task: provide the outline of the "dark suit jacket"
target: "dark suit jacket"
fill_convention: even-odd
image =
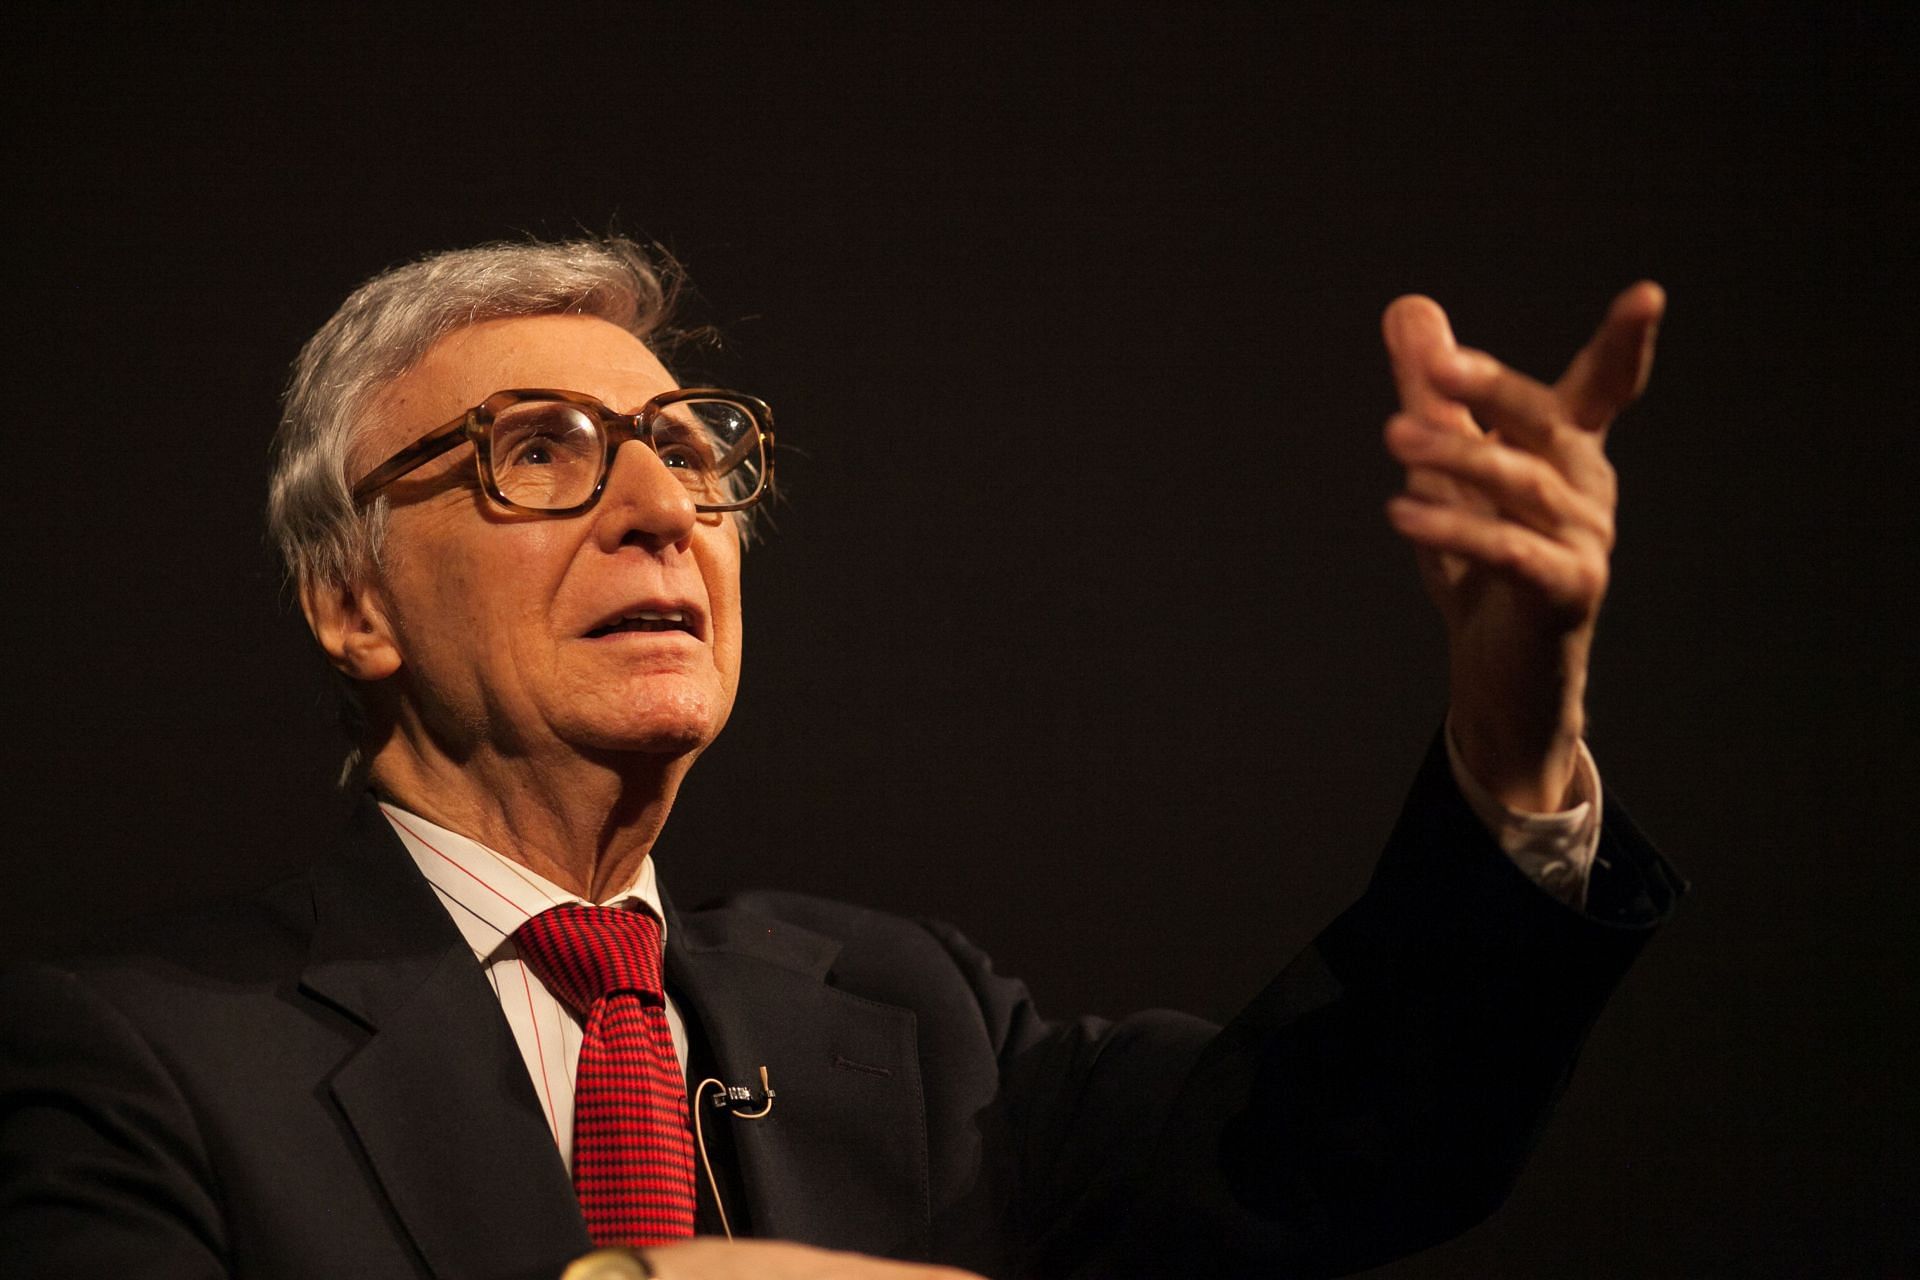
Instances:
[[[1321,1274],[1361,1267],[1458,1232],[1501,1201],[1604,998],[1681,885],[1617,810],[1609,810],[1590,910],[1576,913],[1537,890],[1499,853],[1457,794],[1438,748],[1428,758],[1369,890],[1224,1031],[1178,1013],[1051,1023],[955,931],[796,895],[753,895],[669,918],[668,978],[693,1030],[695,1064],[743,1082],[768,1065],[779,1100],[766,1120],[708,1120],[731,1213],[755,1233],[892,1256],[934,1258],[1000,1277]],[[101,959],[16,971],[0,985],[0,1269],[10,1276],[547,1277],[591,1245],[517,1049],[482,971],[371,802],[333,855],[256,901],[155,928]]]

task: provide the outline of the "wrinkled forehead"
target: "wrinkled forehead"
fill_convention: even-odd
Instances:
[[[653,397],[678,385],[656,356],[641,340],[605,319],[579,315],[544,315],[485,320],[456,329],[436,341],[414,365],[376,393],[354,441],[352,468],[357,475],[425,433],[454,420],[496,391],[525,388],[553,389],[585,393],[616,409],[635,410]]]

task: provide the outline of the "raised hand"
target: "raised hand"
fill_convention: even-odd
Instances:
[[[1658,285],[1642,281],[1618,295],[1595,334],[1552,387],[1511,370],[1487,354],[1457,346],[1443,309],[1427,297],[1404,296],[1387,307],[1382,325],[1402,405],[1384,430],[1388,449],[1407,469],[1407,489],[1388,502],[1389,521],[1416,547],[1424,580],[1445,621],[1450,642],[1451,726],[1468,771],[1508,808],[1541,813],[1563,807],[1584,725],[1584,694],[1594,626],[1608,584],[1618,487],[1603,447],[1613,418],[1645,388],[1665,298]]]

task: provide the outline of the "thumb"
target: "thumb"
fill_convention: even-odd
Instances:
[[[1458,345],[1445,312],[1434,299],[1421,295],[1405,295],[1391,302],[1382,315],[1382,331],[1402,409],[1418,418],[1456,428],[1472,428],[1471,417],[1462,405],[1438,391],[1431,378],[1436,365],[1457,353]]]

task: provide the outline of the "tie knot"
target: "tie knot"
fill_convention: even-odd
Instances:
[[[532,916],[512,936],[520,954],[551,992],[583,1017],[596,1001],[615,991],[634,992],[651,1004],[662,1000],[660,923],[646,911],[564,904]]]

